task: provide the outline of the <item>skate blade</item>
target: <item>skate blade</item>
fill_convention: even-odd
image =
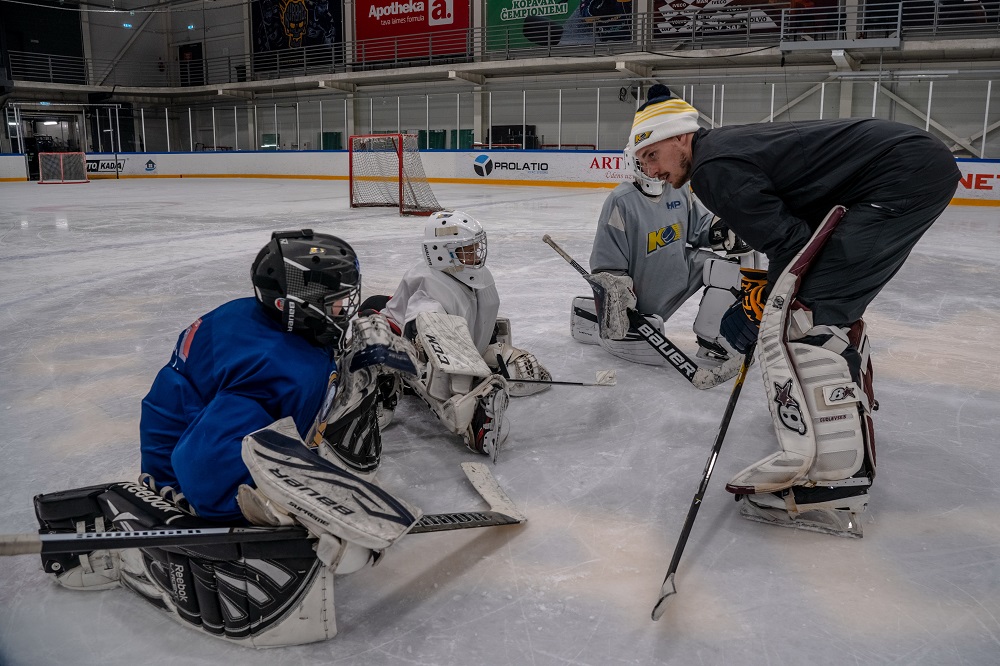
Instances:
[[[863,529],[857,513],[830,509],[818,509],[804,512],[794,519],[784,510],[763,507],[753,504],[745,496],[740,503],[740,515],[749,520],[766,524],[849,538],[863,538]]]

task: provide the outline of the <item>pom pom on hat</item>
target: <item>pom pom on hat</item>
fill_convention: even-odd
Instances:
[[[648,91],[648,101],[636,111],[632,128],[626,148],[634,154],[641,148],[668,138],[694,132],[699,129],[698,118],[698,111],[684,101],[670,96],[669,87],[657,83]]]
[[[672,94],[668,86],[659,83],[654,85],[647,91],[647,101],[641,106],[644,108],[650,104],[666,100],[672,97]]]

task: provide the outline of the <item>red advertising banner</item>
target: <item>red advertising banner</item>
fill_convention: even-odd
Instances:
[[[470,13],[469,0],[358,0],[355,4],[355,37],[357,45],[356,59],[361,62],[422,58],[431,56],[464,54],[468,52]]]

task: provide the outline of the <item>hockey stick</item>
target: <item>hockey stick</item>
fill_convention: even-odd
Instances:
[[[586,382],[530,379],[511,378],[508,367],[500,354],[497,354],[496,357],[500,374],[506,379],[510,380],[515,383],[525,383],[555,385],[592,386],[616,386],[616,369],[596,371],[596,382]]]
[[[718,455],[757,343],[755,341],[746,352],[723,418],[718,435],[708,460],[700,487],[694,497],[660,591],[660,596],[652,612],[652,619],[657,620],[663,615],[665,599],[677,592],[674,577],[679,561],[701,502]],[[792,275],[795,281],[786,296],[771,294],[768,303],[770,307],[781,309],[784,303],[790,303],[797,293],[799,282],[805,274],[814,259],[847,212],[846,208],[838,205],[833,208],[814,231],[812,236],[781,274],[775,284],[779,289],[787,276]],[[760,363],[764,364],[764,355],[771,352],[764,346]]]
[[[745,379],[754,353],[755,344],[750,347],[744,356],[721,423],[719,431],[704,470],[703,476],[698,490],[694,496],[660,591],[660,595],[651,615],[653,620],[658,620],[665,610],[664,603],[667,598],[677,592],[674,579],[679,562],[706,490]]]
[[[664,359],[698,389],[707,389],[718,385],[733,377],[739,370],[740,358],[730,359],[716,368],[701,368],[660,332],[657,332],[636,310],[628,309],[627,314],[631,327]],[[594,290],[603,288],[592,281],[591,274],[578,263],[555,242],[547,233],[542,240],[551,247],[585,278]]]
[[[513,383],[525,383],[555,385],[582,386],[586,387],[605,386],[616,386],[616,370],[605,370],[596,372],[596,381],[592,382],[553,380],[521,379],[505,377]]]
[[[306,530],[296,527],[248,527],[220,528],[167,529],[126,532],[103,532],[0,535],[0,556],[12,556],[26,554],[59,554],[88,552],[93,550],[156,547],[196,546],[213,544],[305,539],[312,538]],[[407,533],[415,534],[517,524],[527,520],[501,488],[485,463],[462,463],[463,470],[477,492],[490,506],[490,510],[431,514],[424,515]]]

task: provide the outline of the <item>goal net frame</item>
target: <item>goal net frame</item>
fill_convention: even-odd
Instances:
[[[351,207],[398,207],[400,215],[411,215],[426,216],[443,209],[437,201],[425,173],[419,151],[417,134],[381,133],[354,135],[349,136],[349,183]]]
[[[38,154],[39,176],[38,184],[81,184],[90,182],[87,173],[85,152],[43,152]]]

